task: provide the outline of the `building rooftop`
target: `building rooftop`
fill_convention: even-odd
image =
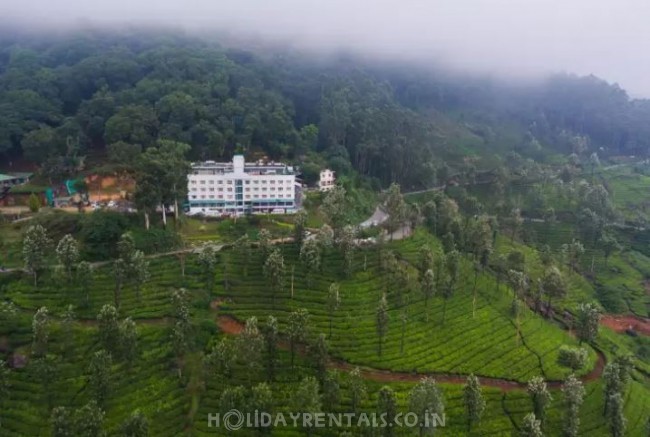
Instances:
[[[7,174],[1,174],[0,172],[0,182],[5,181],[11,180],[18,179],[28,178],[32,176],[32,173],[24,172],[13,172],[15,173]]]
[[[259,160],[255,162],[244,162],[243,171],[248,174],[282,174],[286,175],[295,174],[294,168],[284,163]],[[234,161],[242,155],[235,155],[233,161],[227,162],[205,161],[192,163],[191,166],[195,174],[219,174],[232,173],[235,169]]]

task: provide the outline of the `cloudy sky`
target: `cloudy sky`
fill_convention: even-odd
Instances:
[[[106,24],[162,24],[194,29],[229,30],[321,49],[357,49],[380,56],[442,62],[459,69],[517,78],[539,77],[547,73],[561,71],[597,75],[611,82],[617,82],[634,96],[650,97],[650,0],[308,0],[55,0],[0,0],[3,16],[24,22],[30,26],[64,26],[93,23]]]

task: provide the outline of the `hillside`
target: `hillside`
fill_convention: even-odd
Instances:
[[[353,425],[247,427],[241,435],[406,435],[647,436],[650,425],[650,253],[648,246],[650,105],[595,77],[560,75],[525,86],[416,66],[387,64],[348,54],[322,56],[263,45],[219,44],[212,38],[159,31],[91,31],[52,34],[0,31],[0,171],[34,170],[31,182],[11,188],[25,204],[0,207],[0,435],[169,436],[231,435],[229,428],[211,426],[211,416],[231,412],[383,414],[392,420],[406,413],[434,412],[446,418],[442,429]],[[192,160],[230,160],[236,152],[250,161],[268,157],[297,167],[300,179],[311,188],[325,166],[336,170],[337,185],[328,193],[303,188],[300,212],[211,218],[184,214]],[[63,192],[71,184],[81,194],[116,200],[120,205],[72,202],[67,209],[43,204],[47,189]],[[377,226],[358,226],[375,211],[387,219]]]
[[[159,138],[191,145],[190,159],[228,159],[236,148],[301,164],[307,181],[312,183],[320,166],[327,164],[343,175],[355,171],[384,186],[396,180],[406,189],[429,187],[444,182],[448,175],[461,170],[466,157],[480,158],[479,169],[494,170],[513,153],[545,163],[555,163],[572,153],[589,156],[594,151],[602,158],[648,154],[649,103],[628,98],[624,90],[593,77],[560,76],[526,87],[407,65],[396,66],[358,59],[351,55],[322,59],[315,55],[256,46],[248,49],[221,46],[212,39],[159,32],[127,32],[120,34],[103,31],[69,32],[52,36],[8,31],[0,36],[0,152],[6,162],[23,158],[42,167],[46,177],[57,179],[72,175],[81,167],[124,165],[137,151],[154,145]]]

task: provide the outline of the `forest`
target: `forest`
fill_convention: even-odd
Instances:
[[[629,99],[625,91],[598,78],[558,75],[526,87],[415,66],[386,65],[345,55],[324,57],[287,50],[222,46],[212,38],[179,35],[175,33],[132,31],[120,34],[107,31],[62,32],[47,39],[38,34],[5,31],[0,37],[0,156],[7,160],[22,158],[39,165],[53,178],[63,178],[81,167],[86,156],[109,154],[117,164],[162,139],[190,144],[190,159],[227,159],[237,148],[301,164],[307,181],[314,181],[318,167],[326,164],[342,174],[357,172],[383,188],[395,180],[408,189],[431,187],[459,169],[467,150],[492,158],[494,150],[502,151],[498,162],[487,158],[484,165],[490,171],[504,163],[508,151],[534,160],[553,162],[553,154],[596,152],[602,157],[624,155],[646,156],[650,145],[650,101]]]

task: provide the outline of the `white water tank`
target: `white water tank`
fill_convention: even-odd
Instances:
[[[237,174],[243,174],[244,172],[244,167],[245,163],[244,156],[242,155],[234,155],[233,160],[233,172]]]

